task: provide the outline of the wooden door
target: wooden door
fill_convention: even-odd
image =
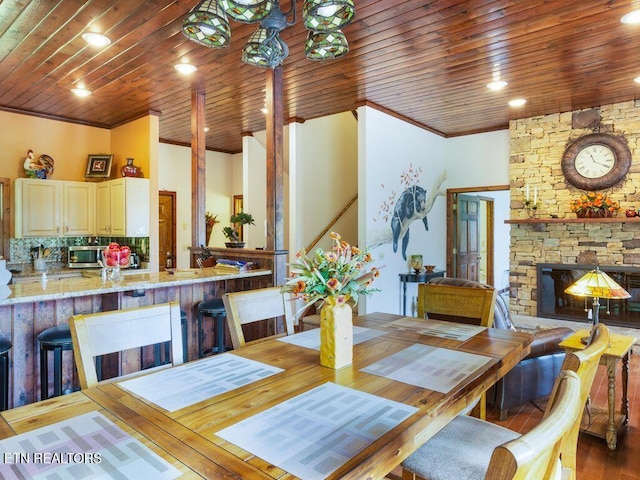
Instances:
[[[169,267],[176,267],[176,192],[161,191],[159,194],[159,269],[161,271]],[[170,261],[168,263],[168,256]]]
[[[455,259],[455,276],[459,278],[464,278],[469,280],[478,281],[479,229],[479,207],[480,201],[479,197],[461,194],[459,194],[457,200],[457,217],[456,228],[457,248],[454,253]]]

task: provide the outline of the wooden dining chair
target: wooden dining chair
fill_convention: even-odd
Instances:
[[[163,304],[127,309],[87,314],[74,315],[68,320],[74,348],[74,354],[81,388],[85,389],[98,384],[95,357],[170,341],[172,363],[146,369],[144,373],[183,363],[183,350],[180,309],[179,303],[172,302]],[[143,372],[133,372],[125,376],[135,375]]]
[[[560,454],[553,459],[561,462],[563,478],[575,479],[575,455],[582,412],[585,406],[595,375],[600,358],[609,345],[609,331],[605,325],[601,324],[595,329],[591,342],[583,351],[567,353],[561,374],[556,380],[545,415],[540,425],[535,427],[537,433],[529,435],[532,431],[522,436],[515,432],[495,424],[464,415],[458,415],[446,426],[403,462],[403,480],[449,480],[455,478],[486,480],[509,478],[523,478],[541,480],[555,478],[546,474],[538,476],[513,476],[498,476],[504,467],[503,462],[514,467],[527,462],[520,455],[537,457],[544,454],[537,450],[547,436],[551,437],[555,424],[560,422],[554,414],[561,397],[563,388],[561,385],[568,372],[574,373],[580,380],[577,411],[570,425],[563,427],[563,440],[559,447],[546,444],[548,448],[560,449]],[[499,446],[505,447],[509,445],[518,445],[513,449],[500,449],[495,462],[493,456]],[[513,444],[508,444],[518,438],[523,441]]]
[[[469,324],[487,327],[492,327],[497,294],[495,288],[488,286],[482,288],[425,283],[418,285],[417,309],[418,317]],[[486,419],[486,393],[483,393],[474,409],[472,414],[482,419]]]
[[[294,330],[293,322],[294,320],[293,303],[290,299],[290,294],[282,293],[280,287],[272,287],[224,294],[222,298],[227,314],[227,318],[233,349],[239,349],[250,343],[254,343],[281,336],[293,334]],[[246,342],[243,330],[243,325],[270,319],[277,319],[281,317],[284,319],[284,333],[276,333],[277,327],[268,327],[271,334],[250,342]]]
[[[426,318],[491,327],[493,323],[497,291],[493,287],[479,288],[432,284],[418,284],[417,305],[418,317]]]

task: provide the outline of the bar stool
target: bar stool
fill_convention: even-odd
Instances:
[[[207,354],[218,353],[222,353],[226,350],[225,345],[225,333],[226,311],[222,299],[214,299],[200,302],[197,306],[198,345],[198,359]],[[215,340],[215,344],[212,348],[205,351],[203,346],[204,340],[204,333],[203,324],[205,316],[213,318],[214,324]]]
[[[8,409],[9,378],[9,360],[8,353],[12,346],[12,343],[5,336],[0,336],[0,374],[2,377],[0,380],[0,410],[4,410]]]
[[[54,392],[53,397],[62,395],[62,359],[63,351],[73,351],[73,345],[70,330],[68,325],[60,325],[43,330],[37,337],[40,351],[40,371],[41,393],[41,400],[49,398],[48,357],[49,352],[53,352],[53,368],[54,378],[53,382]]]

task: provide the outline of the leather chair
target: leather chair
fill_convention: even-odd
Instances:
[[[556,378],[560,371],[565,355],[564,350],[558,346],[560,342],[573,333],[572,329],[565,327],[557,327],[538,331],[535,331],[530,354],[498,381],[494,387],[487,392],[487,403],[494,406],[500,413],[500,420],[504,420],[507,416],[508,409],[532,401],[546,397],[551,394]],[[493,324],[493,328],[516,330],[511,321],[507,304],[501,296],[497,294]],[[431,279],[428,283],[456,286],[484,288],[494,288],[481,283],[459,278],[439,277]]]

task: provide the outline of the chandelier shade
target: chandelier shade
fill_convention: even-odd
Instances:
[[[274,0],[219,0],[219,4],[229,17],[241,23],[253,23],[261,21],[271,13],[274,7]]]
[[[216,48],[229,46],[231,33],[227,15],[238,22],[250,24],[259,22],[260,26],[250,38],[242,52],[242,61],[250,65],[274,68],[282,64],[289,53],[289,48],[279,35],[281,31],[296,23],[296,0],[290,0],[289,11],[283,12],[280,7],[280,0],[203,0],[183,19],[183,34],[191,40],[203,46]],[[348,42],[340,28],[348,24],[353,20],[355,13],[354,0],[303,0],[303,23],[309,31],[305,43],[305,54],[308,59],[317,61],[340,58],[349,52]]]
[[[303,7],[303,15],[305,27],[310,30],[317,32],[330,32],[335,31],[349,24],[354,17],[355,11],[353,0],[305,0]]]
[[[338,58],[348,53],[349,49],[348,43],[344,34],[339,30],[331,32],[309,32],[305,44],[305,53],[307,58],[314,61],[319,61]]]
[[[220,48],[228,46],[231,38],[231,31],[228,21],[224,12],[218,5],[217,0],[205,0],[184,18],[182,30],[183,34],[189,39],[203,46]]]
[[[259,27],[257,31],[253,34],[243,49],[242,57],[242,61],[248,64],[261,67],[274,67],[278,65],[287,57],[289,52],[288,47],[284,41],[279,36],[278,30]]]

